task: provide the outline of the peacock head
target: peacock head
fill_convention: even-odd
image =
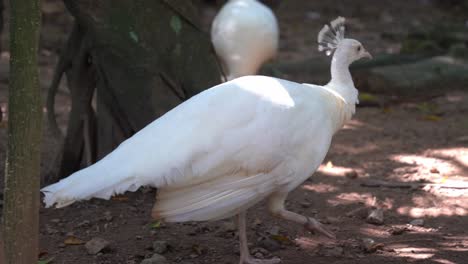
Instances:
[[[372,58],[371,54],[367,51],[359,41],[352,39],[344,38],[345,28],[345,18],[339,17],[332,21],[329,25],[325,25],[321,30],[318,35],[319,51],[325,51],[328,56],[334,53],[334,58],[340,58],[345,63],[349,64],[362,58],[366,58],[370,59]]]

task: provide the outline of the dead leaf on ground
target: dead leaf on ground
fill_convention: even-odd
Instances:
[[[66,238],[64,242],[65,245],[81,245],[85,243],[86,242],[74,236],[70,236]]]
[[[442,120],[442,117],[435,115],[426,115],[422,118],[427,121],[437,122]]]

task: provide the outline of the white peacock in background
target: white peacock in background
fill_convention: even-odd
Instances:
[[[215,50],[223,66],[228,81],[242,76],[255,75],[263,64],[276,56],[278,48],[279,36],[279,30],[277,21],[275,15],[267,6],[256,0],[229,0],[221,9],[213,21],[211,31],[211,39]]]

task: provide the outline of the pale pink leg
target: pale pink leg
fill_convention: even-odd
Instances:
[[[274,194],[270,197],[269,204],[269,209],[272,214],[277,217],[293,222],[297,223],[303,226],[310,231],[319,233],[324,235],[330,238],[337,238],[332,232],[328,230],[318,221],[314,218],[305,216],[289,211],[284,208],[284,202],[287,196],[287,193],[277,193],[279,194]]]
[[[281,260],[277,258],[265,260],[261,259],[256,259],[251,256],[249,252],[247,241],[246,230],[246,215],[245,211],[240,212],[238,215],[239,237],[240,243],[240,264],[276,264],[281,262]]]

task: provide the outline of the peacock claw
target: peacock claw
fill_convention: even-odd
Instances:
[[[247,258],[243,260],[241,258],[240,264],[277,264],[281,262],[281,259],[274,257],[276,258],[268,259],[258,259],[251,257],[247,257]]]
[[[328,230],[325,226],[315,219],[310,217],[307,217],[307,221],[305,225],[305,228],[313,232],[319,233],[328,237],[328,238],[335,239],[336,239],[336,235],[332,232]]]

